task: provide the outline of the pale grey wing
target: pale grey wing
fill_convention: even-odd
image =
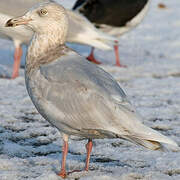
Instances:
[[[132,111],[132,109],[128,109],[130,105],[127,100],[126,95],[114,79],[110,75],[100,68],[95,65],[88,62],[80,56],[75,54],[63,57],[62,58],[52,63],[40,67],[40,71],[42,78],[45,78],[47,82],[45,88],[40,88],[42,92],[44,98],[48,104],[52,107],[49,109],[56,109],[55,112],[61,112],[61,117],[59,121],[57,116],[54,121],[57,124],[54,124],[57,128],[63,124],[73,130],[71,132],[79,131],[79,133],[88,132],[92,137],[92,130],[100,130],[106,134],[105,132],[111,132],[115,134],[124,134],[123,123],[121,126],[121,118],[116,116],[117,114],[116,109],[118,109],[119,105],[124,106],[123,110],[125,115],[127,111]],[[48,109],[45,111],[48,112]]]
[[[83,57],[73,52],[69,52],[66,56],[62,57],[54,62],[47,65],[45,65],[41,66],[40,70],[42,75],[51,82],[73,82],[77,82],[77,80],[83,84],[87,86],[87,88],[91,88],[90,87],[94,89],[98,92],[99,91],[103,94],[110,97],[117,103],[123,103],[120,105],[127,105],[131,108],[128,100],[126,95],[122,89],[113,77],[108,73],[101,68],[94,64],[89,62]]]
[[[155,149],[160,147],[159,142],[168,143],[177,146],[177,144],[173,141],[150,128],[143,125],[139,120],[140,119],[127,99],[126,96],[115,80],[107,73],[95,65],[88,62],[83,58],[75,53],[71,52],[66,56],[62,57],[51,63],[40,67],[38,78],[40,78],[37,82],[39,85],[38,91],[41,97],[41,103],[39,106],[39,111],[45,118],[62,131],[68,134],[72,134],[89,138],[118,137],[124,138],[128,140],[142,145],[151,149]]]

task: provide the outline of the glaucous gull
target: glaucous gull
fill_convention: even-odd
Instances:
[[[131,30],[139,24],[144,18],[147,13],[150,2],[150,0],[77,0],[73,8],[73,10],[77,11],[81,14],[87,18],[93,23],[95,24],[97,28],[100,28],[100,30],[110,35],[112,35],[118,38],[123,34]],[[122,67],[124,67],[120,62],[118,47],[118,40],[114,47],[116,59],[116,65]],[[88,59],[93,61],[96,62],[100,62],[95,59],[94,54],[94,49],[93,47],[91,53]]]
[[[43,3],[33,8],[32,8],[23,16],[11,19],[5,25],[12,28],[19,25],[25,25],[31,28],[35,32],[27,53],[25,72],[25,79],[27,90],[31,99],[38,111],[45,119],[59,130],[62,134],[64,144],[62,150],[62,160],[61,171],[57,174],[64,178],[67,176],[66,167],[66,157],[68,150],[68,137],[72,135],[87,138],[88,142],[86,146],[87,152],[86,164],[84,170],[87,171],[89,167],[90,155],[93,145],[92,140],[97,138],[101,139],[106,138],[122,138],[143,146],[153,150],[157,150],[163,147],[161,143],[166,143],[174,146],[178,146],[174,141],[154,130],[142,124],[140,120],[141,118],[131,104],[124,92],[111,75],[96,65],[87,61],[81,56],[65,45],[66,38],[68,30],[68,17],[65,9],[57,3]]]

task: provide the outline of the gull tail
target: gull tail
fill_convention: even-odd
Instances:
[[[164,150],[165,147],[164,144],[171,145],[167,147],[169,148],[167,149],[176,150],[180,150],[178,144],[169,138],[155,130],[151,128],[146,126],[140,121],[141,117],[139,116],[137,112],[134,111],[131,107],[131,106],[124,105],[123,107],[121,104],[120,114],[121,112],[120,120],[121,118],[121,124],[119,127],[117,126],[113,129],[114,133],[116,133],[119,138],[122,138],[130,141],[136,144],[138,144],[152,150]]]
[[[166,144],[171,145],[167,147],[173,150],[180,150],[178,144],[169,138],[154,130],[153,129],[146,126],[142,124],[140,124],[139,127],[138,132],[134,132],[133,135],[126,136],[125,138],[130,141],[145,147],[146,148],[153,150],[160,150],[165,151],[166,149],[164,145],[162,144]]]
[[[93,32],[92,29],[90,33],[89,36],[90,34],[87,44],[88,44],[93,47],[103,50],[112,50],[114,45],[117,44],[117,40],[118,41],[115,37],[107,35],[107,34],[102,32],[99,30],[94,28]]]
[[[88,45],[89,45],[96,48],[104,50],[111,50],[113,45],[117,44],[118,39],[105,33],[104,33],[96,28],[95,27],[90,21],[81,15],[79,13],[68,10],[67,9],[67,13],[69,18],[69,29],[67,39],[68,42],[77,43]]]

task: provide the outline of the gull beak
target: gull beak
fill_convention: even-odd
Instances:
[[[6,22],[5,27],[15,27],[21,25],[27,25],[28,23],[29,22],[33,20],[29,18],[29,19],[23,16],[22,17],[14,18],[10,19]]]

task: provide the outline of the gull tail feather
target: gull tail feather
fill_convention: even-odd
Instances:
[[[143,134],[137,134],[137,135],[140,139],[145,140],[150,143],[153,144],[154,144],[154,142],[162,143],[171,145],[175,147],[178,147],[178,144],[174,141],[164,135],[163,135],[157,131],[156,131],[151,128],[147,127],[142,124],[142,125],[144,129],[145,130],[141,133]]]
[[[99,30],[95,28],[91,29],[88,29],[88,33],[87,33],[89,36],[84,37],[84,33],[78,34],[75,35],[78,37],[78,41],[76,38],[76,42],[80,42],[78,43],[89,45],[96,48],[103,50],[112,50],[114,45],[118,44],[117,41],[118,41],[115,37],[107,35],[107,34],[102,32]],[[86,38],[86,41],[84,42],[81,40],[84,39]]]
[[[179,148],[178,144],[169,138],[155,130],[151,128],[144,125],[141,121],[141,117],[134,109],[129,103],[125,103],[121,104],[119,103],[118,116],[120,113],[121,117],[117,119],[118,121],[117,123],[121,122],[120,126],[113,127],[113,131],[119,138],[123,138],[128,140],[137,144],[139,144],[149,149],[155,150],[162,149],[163,149],[164,144],[171,145],[167,147],[172,150],[179,150]],[[113,98],[118,102],[117,99]],[[118,120],[120,119],[121,121]]]
[[[144,125],[140,120],[141,118],[137,113],[136,116],[133,112],[129,112],[128,115],[129,122],[127,120],[123,122],[123,127],[125,134],[121,136],[119,133],[119,137],[123,137],[123,138],[135,143],[143,146],[149,149],[153,150],[164,149],[164,144],[171,145],[167,147],[169,148],[167,149],[176,150],[174,149],[179,150],[179,147],[177,143],[164,135],[153,129]],[[118,134],[118,129],[122,129],[122,125],[120,128],[116,129],[116,134]],[[127,119],[126,115],[125,117],[124,115],[124,119]],[[124,113],[121,113],[122,117],[123,116],[122,114]],[[125,108],[124,111],[126,110]]]
[[[129,135],[125,137],[128,140],[135,143],[136,144],[138,144],[146,148],[153,150],[158,150],[167,151],[167,148],[162,144],[167,144],[171,146],[168,146],[168,149],[175,150],[180,150],[178,144],[169,138],[156,131],[151,128],[144,126],[146,125],[141,124],[140,126],[142,130],[136,133],[133,133],[133,135]]]
[[[131,138],[133,137],[129,138],[128,139],[128,140],[138,145],[140,145],[148,149],[153,150],[157,150],[166,151],[166,148],[160,143],[156,141],[148,140],[141,139],[135,138]]]
[[[89,45],[96,48],[104,50],[111,50],[113,45],[117,44],[118,39],[112,36],[102,32],[102,31],[98,29],[86,18],[79,14],[79,13],[68,10],[67,9],[67,13],[69,18],[69,27],[70,31],[68,32],[67,41],[70,42],[84,44]]]

